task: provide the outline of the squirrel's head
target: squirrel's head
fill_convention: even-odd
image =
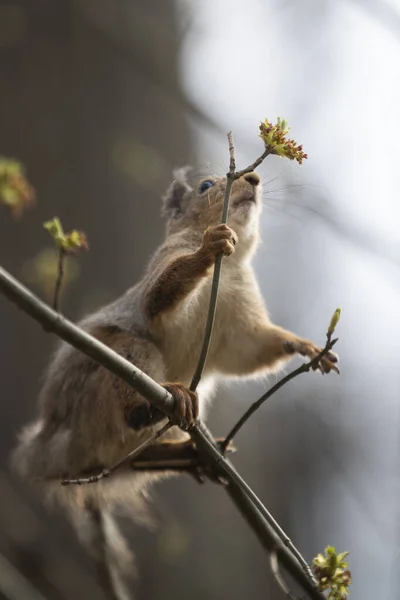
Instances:
[[[227,181],[226,177],[200,176],[192,167],[185,167],[174,171],[175,178],[163,199],[163,214],[168,220],[168,233],[174,233],[186,228],[192,228],[202,232],[209,226],[219,224],[221,218]],[[259,226],[259,219],[262,205],[261,196],[261,183],[259,175],[255,172],[251,172],[234,181],[232,186],[228,219],[228,223],[237,233],[240,241],[251,243],[258,238]]]

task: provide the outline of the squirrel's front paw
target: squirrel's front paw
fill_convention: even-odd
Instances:
[[[234,252],[236,244],[238,240],[236,233],[226,224],[220,224],[218,225],[209,227],[204,231],[201,250],[208,255],[212,255],[215,259],[220,252],[225,256],[229,256]]]
[[[299,339],[292,341],[292,340],[285,342],[285,347],[288,352],[292,353],[296,352],[313,360],[323,349],[307,340]],[[313,368],[313,370],[320,370],[323,374],[332,371],[334,371],[339,374],[340,372],[337,364],[339,359],[337,354],[329,350]]]
[[[173,416],[169,418],[173,424],[177,425],[182,429],[186,430],[197,421],[199,412],[199,402],[197,393],[190,390],[185,386],[182,383],[163,383],[162,386],[175,398],[175,410]]]

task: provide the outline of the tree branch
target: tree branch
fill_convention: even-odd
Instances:
[[[166,414],[172,414],[174,400],[166,390],[128,361],[50,308],[0,266],[0,291],[12,302],[42,325],[45,331],[51,331],[59,337],[98,362],[125,381]],[[313,600],[325,600],[324,595],[318,591],[312,579],[306,574],[293,554],[285,547],[285,543],[281,540],[266,519],[268,511],[226,458],[222,454],[205,425],[200,422],[189,431],[204,462],[218,474],[225,478],[228,483],[224,488],[242,513],[265,548],[270,551],[275,548],[280,561]]]
[[[327,335],[327,341],[325,346],[320,353],[307,363],[304,363],[299,367],[284,377],[279,381],[256,401],[247,410],[234,426],[220,446],[223,452],[228,445],[229,445],[235,436],[253,414],[267,400],[282,387],[291,380],[303,373],[308,372],[319,364],[320,360],[331,350],[338,340],[337,338],[332,341],[332,333],[328,332]]]
[[[58,258],[58,268],[57,277],[54,294],[53,307],[55,311],[59,311],[59,298],[62,284],[64,275],[64,262],[66,254],[64,249],[60,247]]]
[[[173,414],[174,400],[170,393],[130,362],[68,320],[62,315],[53,310],[8,273],[4,268],[0,267],[0,291],[12,302],[42,325],[44,331],[53,333],[106,368],[142,394],[159,409],[169,416]]]
[[[261,156],[257,159],[249,166],[246,168],[236,172],[234,178],[235,180],[243,176],[244,175],[253,171],[261,164],[268,155],[272,154],[272,150],[267,146]]]
[[[193,441],[190,439],[185,442],[165,441],[158,444],[150,445],[144,448],[141,446],[140,456],[129,457],[129,459],[122,461],[118,468],[125,472],[141,470],[163,471],[168,470],[186,472],[190,474],[197,470],[203,473],[207,476],[208,472],[204,470],[204,461],[200,460],[198,451]],[[99,480],[99,474],[108,469],[103,465],[97,465],[82,473],[80,481],[83,483],[89,483],[93,481],[86,481],[97,476],[97,480]],[[228,455],[237,451],[232,445],[227,448]],[[216,444],[221,443],[224,438],[216,438]],[[78,480],[67,480],[66,484],[73,483]],[[211,481],[216,481],[211,477],[209,477]]]
[[[314,581],[310,579],[307,573],[303,571],[294,555],[285,548],[276,534],[272,531],[272,535],[267,537],[263,533],[268,525],[263,516],[250,501],[248,497],[244,491],[238,487],[233,485],[228,485],[225,489],[243,516],[258,538],[261,544],[268,552],[276,552],[278,559],[294,579],[307,593],[312,600],[326,600],[326,598],[316,587]]]
[[[286,583],[280,572],[278,559],[276,551],[272,550],[270,554],[270,564],[271,570],[278,584],[282,590],[289,600],[298,600],[291,592]]]
[[[215,261],[211,291],[206,323],[202,345],[198,362],[191,382],[190,389],[195,391],[200,381],[207,358],[214,322],[218,295],[219,282],[223,256],[219,255]],[[228,216],[231,190],[235,177],[235,162],[234,145],[232,132],[227,133],[229,145],[230,163],[226,186],[221,223],[226,224]]]
[[[138,457],[145,449],[156,442],[156,440],[166,433],[173,426],[171,422],[167,422],[167,423],[150,436],[137,447],[109,468],[104,468],[96,474],[76,479],[66,479],[61,481],[61,485],[65,486],[68,485],[79,485],[92,483],[96,483],[102,479],[110,476],[117,469]]]
[[[200,381],[207,358],[214,323],[222,261],[222,254],[216,258],[215,263],[207,318],[201,350],[197,366],[190,387],[191,391],[195,391]],[[265,158],[271,153],[271,149],[267,146],[262,155],[248,167],[239,171],[235,171],[236,167],[235,158],[235,151],[232,131],[227,134],[228,139],[230,159],[229,171],[226,176],[227,178],[221,223],[226,225],[228,216],[231,190],[234,181],[247,173],[251,172],[262,163]]]

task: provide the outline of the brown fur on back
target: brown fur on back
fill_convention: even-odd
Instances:
[[[163,211],[167,218],[166,238],[153,256],[143,278],[120,298],[82,321],[80,326],[106,344],[160,383],[180,381],[188,387],[199,356],[207,314],[215,258],[222,252],[224,256],[213,332],[207,362],[199,389],[200,413],[202,419],[216,381],[222,378],[258,376],[276,369],[296,352],[312,357],[320,350],[317,346],[271,323],[250,262],[259,241],[259,221],[261,210],[261,183],[254,172],[235,181],[232,188],[228,226],[219,226],[227,178],[191,178],[189,169],[178,172],[163,201]],[[40,396],[37,421],[23,429],[13,460],[22,477],[47,485],[74,514],[86,514],[94,528],[87,539],[105,540],[104,531],[118,539],[117,530],[100,516],[102,510],[113,509],[118,503],[131,509],[132,516],[138,520],[144,517],[143,501],[150,483],[162,476],[154,473],[125,473],[89,486],[61,488],[57,482],[64,478],[74,478],[94,466],[108,467],[134,449],[148,433],[165,420],[139,393],[91,359],[62,342],[50,364]],[[336,370],[334,356],[330,355],[321,364],[322,371]],[[113,545],[99,549],[98,562],[104,566]],[[187,440],[187,435],[175,426],[168,435],[178,440]],[[110,586],[116,577],[110,566],[108,573]],[[96,524],[105,530],[96,535]],[[113,547],[123,547],[122,541]]]

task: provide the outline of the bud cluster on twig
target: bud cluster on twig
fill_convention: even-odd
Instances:
[[[348,569],[348,563],[344,560],[350,552],[337,553],[335,547],[329,546],[325,550],[325,555],[319,554],[314,559],[312,565],[314,573],[318,583],[319,589],[323,591],[329,590],[328,600],[345,600],[349,593],[349,586],[351,583],[351,573]]]
[[[57,216],[52,219],[44,223],[43,226],[49,233],[54,240],[59,249],[68,254],[74,254],[81,250],[87,251],[89,248],[88,240],[84,232],[75,230],[65,234],[60,220]]]
[[[89,247],[86,235],[82,231],[74,230],[65,234],[60,219],[55,216],[52,220],[48,221],[43,224],[44,228],[49,232],[59,250],[57,277],[54,294],[53,305],[54,310],[58,310],[59,297],[64,277],[64,260],[66,255],[71,254],[76,254],[78,251],[83,250],[87,251]]]
[[[23,167],[20,162],[14,159],[8,159],[4,157],[0,157],[0,203],[8,207],[14,219],[19,219],[25,208],[35,205],[35,192],[33,188],[26,178]]]
[[[290,160],[296,160],[301,165],[303,160],[308,158],[308,154],[304,153],[302,145],[298,145],[293,139],[287,139],[286,136],[290,130],[287,121],[278,117],[275,126],[266,119],[260,124],[259,128],[260,132],[259,136],[263,141],[266,147],[269,148],[271,154],[273,154],[288,158]]]

